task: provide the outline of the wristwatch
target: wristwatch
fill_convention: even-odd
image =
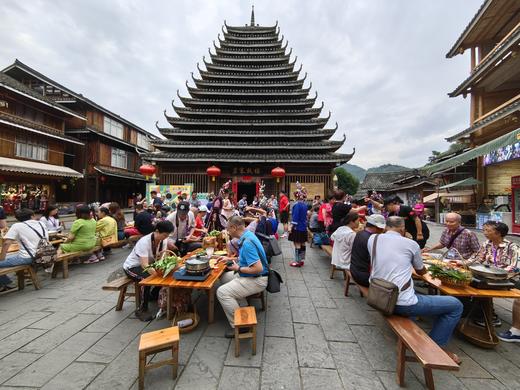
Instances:
[[[240,265],[237,271],[239,273],[241,273],[241,268]]]

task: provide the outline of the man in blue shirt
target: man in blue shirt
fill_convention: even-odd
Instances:
[[[222,285],[217,289],[217,297],[227,317],[232,329],[226,331],[225,337],[230,338],[234,338],[234,311],[240,306],[239,302],[246,302],[246,297],[253,295],[265,290],[267,283],[268,268],[266,255],[261,243],[254,233],[245,229],[245,224],[243,218],[238,216],[233,216],[228,221],[227,226],[227,230],[231,238],[235,238],[239,240],[239,250],[238,259],[227,257],[221,257],[219,261],[228,263],[227,271],[221,278]],[[246,332],[246,329],[240,331]]]

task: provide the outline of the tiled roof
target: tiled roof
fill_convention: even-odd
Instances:
[[[370,172],[366,174],[364,181],[360,184],[360,189],[365,190],[374,190],[380,192],[392,191],[395,186],[394,182],[395,182],[408,176],[410,176],[411,171],[406,171],[388,172],[374,173]]]
[[[112,176],[130,179],[137,180],[146,181],[145,177],[139,173],[130,171],[122,170],[115,168],[104,166],[95,166],[94,169],[100,173],[108,176]]]
[[[196,137],[201,136],[212,136],[216,137],[235,136],[253,137],[264,138],[267,136],[276,136],[279,138],[285,137],[289,138],[294,137],[324,137],[328,138],[332,136],[337,128],[333,129],[312,129],[299,131],[295,130],[288,131],[282,134],[278,129],[269,130],[247,129],[226,130],[204,129],[190,129],[168,128],[161,128],[157,127],[164,137],[179,135]]]

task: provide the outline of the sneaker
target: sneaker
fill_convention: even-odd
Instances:
[[[54,262],[50,267],[45,268],[44,271],[48,273],[52,273],[54,268],[54,264],[55,266]]]
[[[155,319],[158,320],[166,316],[166,310],[161,309],[160,308],[156,314]]]
[[[235,336],[235,329],[233,328],[229,328],[225,333],[225,338],[233,339]],[[241,328],[240,330],[239,328],[239,333],[241,334],[249,332],[249,329],[245,328]]]
[[[513,335],[511,331],[509,330],[507,331],[501,332],[497,334],[497,337],[501,340],[505,342],[520,342],[520,336],[518,335]]]
[[[502,324],[501,320],[499,319],[497,315],[494,315],[492,321],[492,325],[495,327],[500,327]],[[473,320],[474,324],[480,327],[485,327],[485,323],[483,318],[481,318]]]
[[[144,310],[140,309],[135,311],[135,314],[137,318],[144,322],[148,322],[152,320],[153,318],[153,316],[147,311],[149,310]]]
[[[102,255],[98,257],[99,261],[104,261],[106,259],[104,255]]]
[[[88,264],[95,263],[99,262],[99,260],[97,256],[95,255],[90,256],[86,261],[85,261],[82,263]]]

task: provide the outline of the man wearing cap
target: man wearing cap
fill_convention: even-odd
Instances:
[[[201,247],[201,242],[193,242],[193,234],[195,226],[195,217],[192,211],[190,211],[190,204],[186,201],[182,201],[178,203],[176,211],[170,214],[167,218],[174,225],[174,229],[170,237],[174,240],[176,249],[177,248],[180,252],[182,256],[189,252]]]
[[[369,288],[370,264],[370,257],[367,245],[370,236],[375,233],[378,234],[385,232],[386,223],[385,218],[380,214],[372,214],[367,217],[365,228],[363,231],[357,233],[352,246],[350,270],[353,279],[359,286]]]

